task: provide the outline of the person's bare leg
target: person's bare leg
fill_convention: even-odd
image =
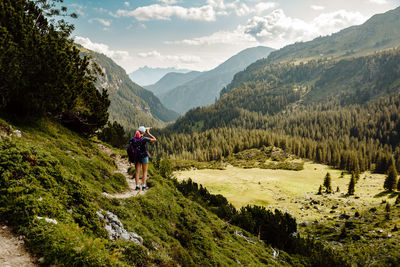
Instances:
[[[139,180],[141,165],[141,163],[136,163],[135,166],[135,180],[136,186],[139,186]]]
[[[142,185],[148,185],[146,184],[147,180],[147,175],[148,163],[142,163],[143,175],[142,181]]]

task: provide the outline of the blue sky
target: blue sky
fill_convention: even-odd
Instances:
[[[112,58],[129,73],[146,65],[150,67],[172,67],[196,70],[208,70],[213,68],[235,54],[246,48],[260,45],[278,48],[297,41],[306,41],[322,35],[330,34],[344,28],[362,23],[376,13],[382,13],[400,5],[400,0],[282,0],[272,1],[250,0],[200,0],[194,1],[172,0],[67,0],[63,3],[68,6],[70,11],[78,12],[79,18],[72,21],[76,28],[73,34],[75,41],[90,49],[103,53]]]

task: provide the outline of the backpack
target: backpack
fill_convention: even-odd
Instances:
[[[141,150],[143,150],[143,139],[141,138],[133,137],[129,142],[127,149],[128,159],[129,157],[129,162],[134,163],[138,161],[146,156],[146,152]]]

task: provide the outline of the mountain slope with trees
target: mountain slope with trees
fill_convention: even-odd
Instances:
[[[53,1],[26,1],[22,0],[14,1],[0,1],[0,111],[13,118],[30,118],[45,116],[57,118],[70,127],[82,133],[90,135],[107,123],[109,102],[107,90],[97,90],[95,85],[98,69],[89,67],[90,62],[87,57],[80,58],[79,51],[68,37],[74,27],[63,20],[51,23],[54,16],[68,16],[66,7],[57,9],[58,5]],[[76,17],[75,13],[70,16]]]
[[[80,46],[82,55],[89,56],[100,68],[105,76],[98,76],[97,88],[106,88],[109,93],[111,102],[110,109],[110,120],[118,121],[126,130],[131,130],[136,128],[140,125],[162,126],[162,122],[167,122],[175,120],[178,116],[176,112],[169,110],[163,106],[158,98],[151,92],[132,82],[124,70],[109,58],[102,54],[88,50]]]
[[[232,82],[221,93],[220,99],[214,104],[210,106],[191,110],[170,126],[165,136],[167,143],[181,140],[178,149],[172,150],[166,145],[158,148],[157,153],[169,153],[182,158],[205,160],[218,160],[244,149],[273,145],[280,147],[295,155],[351,171],[358,171],[372,169],[383,174],[388,169],[391,157],[395,157],[397,167],[400,171],[399,131],[400,85],[400,48],[394,48],[379,52],[342,58],[324,58],[292,62],[276,62],[277,55],[282,55],[288,47],[272,53],[267,59],[260,60],[250,65],[243,71],[236,74]],[[371,33],[380,25],[392,25],[385,31],[392,33],[395,41],[394,19],[400,23],[399,16],[394,16],[400,9],[396,9],[374,17],[361,26],[366,33],[371,26]],[[301,59],[302,52],[311,49],[312,45],[319,42],[319,37],[298,51]],[[373,42],[383,42],[383,37]],[[379,36],[365,36],[371,39]],[[400,42],[389,43],[398,46]],[[352,27],[343,32],[356,29]]]
[[[400,41],[400,30],[399,26],[400,7],[382,14],[377,14],[373,16],[361,25],[350,27],[333,34],[326,36],[317,38],[311,41],[292,44],[272,53],[268,58],[268,62],[294,61],[328,57],[347,57],[357,55],[361,55],[394,47],[399,45]]]
[[[182,114],[194,107],[205,106],[214,103],[219,94],[220,90],[231,81],[235,73],[243,69],[256,60],[268,56],[273,49],[259,46],[261,47],[247,48],[229,59],[214,69],[203,73],[196,78],[171,90],[159,96],[165,106]]]

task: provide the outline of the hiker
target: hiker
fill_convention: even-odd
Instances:
[[[139,181],[140,169],[142,168],[143,172],[142,183],[142,190],[148,189],[148,187],[146,183],[147,179],[147,172],[149,160],[149,156],[146,149],[146,143],[149,142],[155,142],[157,141],[155,137],[151,134],[150,134],[149,130],[144,127],[145,126],[140,126],[138,130],[135,135],[134,139],[137,140],[137,148],[138,152],[135,158],[135,178],[136,186],[135,190],[140,190]],[[149,137],[143,136],[147,133]]]

